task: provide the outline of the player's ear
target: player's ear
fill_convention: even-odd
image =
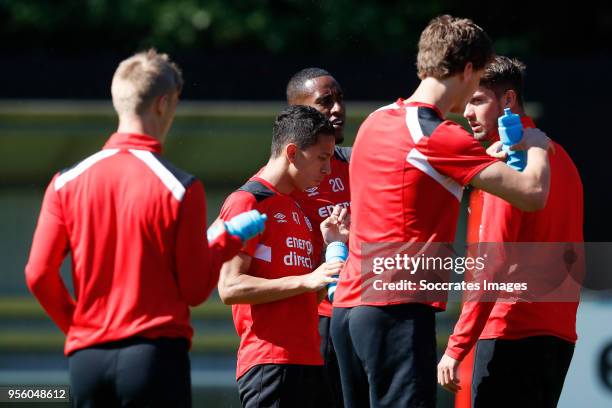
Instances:
[[[169,96],[170,95],[167,94],[159,96],[154,100],[154,105],[155,113],[160,116],[164,114],[169,105]]]
[[[473,66],[472,62],[467,62],[464,67],[463,73],[462,74],[463,80],[467,81],[471,80],[471,78],[473,74]]]
[[[517,94],[515,90],[511,89],[510,89],[506,91],[505,92],[502,98],[503,107],[506,108],[510,108],[513,112],[517,106]]]
[[[285,154],[287,158],[290,163],[294,163],[295,162],[298,149],[297,147],[294,143],[290,143],[285,146]]]

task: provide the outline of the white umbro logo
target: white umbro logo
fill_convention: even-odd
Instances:
[[[319,194],[318,190],[318,186],[316,186],[305,190],[309,197],[315,196]]]
[[[274,215],[274,217],[278,223],[285,223],[287,222],[286,217],[284,214],[279,212]]]

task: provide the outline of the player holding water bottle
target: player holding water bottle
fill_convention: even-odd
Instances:
[[[455,392],[458,384],[457,367],[472,347],[476,347],[471,388],[472,407],[512,407],[523,406],[556,407],[572,357],[576,340],[576,315],[578,296],[575,301],[555,302],[531,302],[466,302],[449,341],[447,349],[438,366],[438,378],[441,385]],[[545,208],[536,212],[524,212],[504,200],[489,193],[484,193],[482,217],[480,223],[479,242],[529,242],[531,246],[540,243],[581,243],[583,239],[583,191],[579,173],[567,152],[557,142],[551,142],[554,149],[549,155],[551,179],[549,196]],[[525,67],[521,62],[499,55],[486,69],[479,86],[467,105],[464,113],[478,141],[496,141],[498,133],[503,145],[511,133],[520,138],[521,129],[533,128],[535,123],[523,110],[523,79]],[[511,151],[508,166],[520,163]],[[503,393],[509,389],[521,390],[515,393]],[[469,384],[464,377],[460,379],[464,386]],[[510,116],[508,110],[517,113]],[[490,146],[494,152],[497,146]]]
[[[220,218],[225,220],[244,211],[255,209],[269,216],[265,232],[249,242],[237,257],[223,266],[219,283],[219,294],[224,303],[231,304],[235,326],[240,338],[236,375],[241,403],[244,407],[271,406],[316,407],[316,389],[322,387],[322,359],[319,349],[318,319],[317,308],[326,291],[326,285],[338,281],[333,276],[339,274],[343,262],[325,263],[315,269],[319,262],[319,256],[315,254],[312,240],[313,226],[291,194],[295,190],[303,190],[317,186],[330,171],[330,159],[334,153],[335,139],[333,126],[322,114],[312,107],[296,105],[288,107],[278,115],[273,130],[271,156],[267,164],[260,172],[227,198],[221,210]],[[346,210],[336,207],[330,216],[320,225],[325,242],[346,241],[348,237]]]

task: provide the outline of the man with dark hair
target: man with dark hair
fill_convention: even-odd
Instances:
[[[571,360],[576,339],[576,320],[577,302],[535,302],[466,302],[438,368],[440,374],[446,370],[449,376],[439,375],[442,386],[447,386],[449,380],[456,377],[457,366],[476,343],[476,351],[472,381],[472,407],[510,407],[523,406],[556,407]],[[575,243],[583,241],[583,191],[579,174],[570,157],[558,143],[553,142],[554,150],[549,156],[551,177],[550,192],[546,206],[540,211],[529,213],[522,211],[500,198],[488,193],[483,193],[483,206],[479,241],[484,242],[531,242]],[[464,114],[473,130],[475,138],[482,142],[495,142],[498,138],[497,118],[503,114],[503,109],[508,108],[520,115],[524,128],[531,128],[535,126],[531,118],[525,115],[523,107],[523,78],[525,67],[520,61],[499,56],[486,69],[479,86],[467,105]],[[514,393],[504,393],[510,387],[521,391]]]
[[[445,309],[444,298],[415,302],[411,297],[388,299],[388,293],[378,292],[361,267],[371,264],[367,243],[453,243],[463,188],[468,183],[505,198],[522,209],[535,210],[544,207],[548,191],[547,138],[542,132],[532,129],[525,132],[521,147],[527,148],[528,164],[523,174],[513,170],[491,157],[460,125],[442,118],[449,112],[461,113],[477,87],[485,67],[494,57],[492,43],[484,31],[470,20],[445,16],[434,18],[421,34],[417,63],[420,84],[408,100],[401,99],[372,113],[360,127],[351,157],[350,170],[352,220],[349,243],[349,256],[336,290],[332,320],[332,335],[340,367],[345,405],[352,407],[373,406],[434,407],[436,390],[436,354],[435,313]],[[419,270],[419,279],[428,279],[428,271]],[[389,280],[402,275],[388,271]]]
[[[523,88],[523,79],[525,66],[522,62],[498,55],[493,62],[487,66],[481,79],[479,87],[471,98],[465,109],[464,116],[469,122],[476,140],[482,143],[489,144],[499,140],[497,129],[497,119],[502,115],[504,107],[510,107],[512,111],[519,114],[529,127],[534,127],[531,120],[524,115]]]
[[[221,228],[218,235],[209,243],[206,237],[206,207],[204,187],[195,177],[177,168],[161,156],[162,147],[173,120],[183,82],[180,70],[166,55],[151,50],[136,54],[120,63],[114,75],[111,89],[113,104],[119,118],[118,130],[109,139],[103,149],[70,168],[55,175],[46,191],[26,268],[27,284],[48,314],[66,335],[65,353],[68,357],[72,399],[75,407],[156,406],[191,407],[191,390],[189,352],[192,335],[189,307],[202,303],[216,286],[221,265],[238,253],[242,245],[241,239]],[[71,252],[74,299],[70,294],[60,275],[60,267],[69,250]]]
[[[336,146],[331,161],[331,172],[322,181],[319,186],[302,191],[295,190],[292,195],[298,202],[309,219],[316,224],[320,223],[331,214],[334,207],[339,204],[342,208],[348,208],[350,204],[349,169],[349,163],[351,148],[338,146],[344,141],[345,109],[343,92],[338,82],[325,70],[318,68],[306,68],[295,74],[290,80],[287,86],[287,102],[291,105],[304,105],[313,107],[323,114],[334,125]],[[330,333],[332,305],[327,296],[320,304],[318,309],[319,317],[319,333],[321,337],[321,351],[324,361],[324,378],[326,386],[314,391],[318,393],[320,398],[319,404],[331,407],[342,407],[343,403],[339,369],[336,355]],[[319,232],[315,230],[313,241],[315,258],[323,252],[323,238]]]
[[[290,194],[294,191],[315,187],[330,173],[330,160],[334,152],[334,129],[331,123],[313,107],[289,106],[279,114],[274,125],[270,160],[260,172],[227,198],[221,210],[220,218],[226,219],[244,211],[256,209],[269,215],[270,220],[264,233],[251,241],[236,258],[223,266],[218,288],[221,299],[227,304],[231,304],[235,326],[241,339],[239,349],[236,375],[241,402],[246,407],[270,406],[315,407],[316,403],[314,390],[321,388],[322,360],[319,350],[320,342],[318,331],[317,306],[327,284],[335,282],[343,262],[325,263],[317,268],[320,257],[315,255],[312,241],[313,225]],[[348,234],[345,223],[346,209],[337,208],[320,226],[325,242],[346,241]]]

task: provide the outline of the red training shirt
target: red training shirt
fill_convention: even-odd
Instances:
[[[336,146],[334,155],[331,160],[331,173],[325,177],[319,186],[303,191],[295,191],[292,195],[298,202],[306,215],[313,222],[313,237],[315,269],[318,265],[317,257],[322,257],[322,250],[324,246],[323,238],[319,227],[322,221],[329,217],[335,205],[339,205],[344,208],[350,208],[349,163],[352,148]],[[332,304],[326,296],[325,299],[319,304],[318,313],[321,316],[331,317],[332,313]]]
[[[547,203],[544,209],[534,212],[524,212],[514,207],[506,201],[489,193],[484,193],[482,220],[480,231],[480,242],[583,242],[583,187],[578,171],[566,151],[558,144],[553,142],[555,153],[549,153],[551,179],[550,190]],[[446,354],[458,360],[462,360],[478,339],[518,339],[531,336],[544,335],[552,335],[574,343],[577,338],[575,325],[578,302],[497,302],[465,302],[461,315],[449,340]],[[524,116],[522,120],[524,128],[535,127],[533,120]]]
[[[352,153],[350,165],[351,207],[352,220],[349,242],[349,258],[341,274],[334,301],[334,307],[352,307],[365,304],[372,305],[388,305],[392,302],[362,301],[361,296],[361,252],[363,243],[390,242],[453,242],[463,188],[479,172],[496,161],[488,155],[469,133],[456,123],[442,118],[442,114],[435,106],[399,99],[396,103],[379,109],[371,114],[360,127]],[[446,306],[444,302],[434,302],[430,305],[442,309]]]
[[[66,355],[82,348],[135,336],[154,338],[163,336],[191,338],[193,333],[188,305],[197,305],[206,299],[216,284],[222,263],[239,252],[241,240],[225,233],[210,248],[206,238],[206,205],[203,185],[192,176],[178,169],[160,156],[162,147],[159,141],[147,135],[114,133],[102,149],[73,167],[54,176],[46,191],[25,272],[28,286],[50,316],[67,336],[65,347]],[[75,300],[69,293],[60,275],[60,265],[69,250],[71,254]]]
[[[313,226],[292,197],[281,193],[264,179],[254,176],[243,186],[228,197],[222,207],[219,218],[226,220],[242,212],[256,209],[261,213],[267,214],[268,218],[264,232],[248,242],[242,251],[252,257],[248,275],[269,279],[308,274],[314,269],[312,237]],[[280,364],[323,365],[319,349],[318,319],[317,312],[318,301],[316,292],[309,292],[273,302],[253,305],[247,304],[232,305],[233,319],[237,332],[241,339],[238,354],[236,378],[239,378],[252,367],[259,364]]]

